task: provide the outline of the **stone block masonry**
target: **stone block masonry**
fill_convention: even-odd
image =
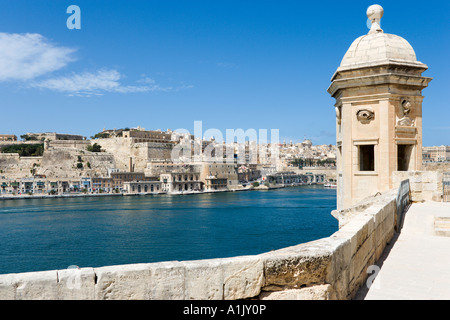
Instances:
[[[204,300],[235,300],[248,298],[259,299],[352,299],[364,282],[368,275],[367,270],[381,255],[386,245],[394,235],[395,229],[396,201],[397,191],[393,190],[367,201],[368,205],[361,204],[345,219],[346,212],[341,213],[339,217],[345,220],[338,231],[329,237],[306,243],[257,255],[190,261],[169,261],[156,263],[123,265],[92,268],[71,269],[0,275],[0,299],[23,300],[39,299],[60,300]]]
[[[443,172],[437,170],[435,171],[407,171],[409,172],[402,171],[394,172],[392,177],[394,186],[399,185],[402,180],[408,179],[410,183],[411,200],[414,202],[433,201],[439,202],[442,201],[443,195],[443,187],[442,183],[443,179]]]

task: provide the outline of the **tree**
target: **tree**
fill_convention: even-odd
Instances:
[[[110,134],[106,132],[101,132],[96,134],[92,137],[95,139],[99,139],[108,138],[110,137]]]
[[[20,157],[38,156],[42,156],[44,151],[44,145],[42,144],[28,144],[26,145],[13,145],[7,146],[2,148],[1,152],[4,153],[18,153]]]
[[[32,135],[30,136],[26,134],[22,135],[21,134],[20,138],[26,141],[31,141],[31,140],[35,141],[38,140],[37,137]]]
[[[87,151],[92,152],[101,152],[101,145],[99,145],[96,143],[95,143],[92,145],[87,147]]]

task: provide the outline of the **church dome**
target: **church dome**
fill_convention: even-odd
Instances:
[[[368,34],[358,37],[351,45],[342,60],[338,70],[344,70],[390,63],[397,63],[401,64],[423,66],[422,62],[418,62],[414,50],[407,40],[397,35],[384,33],[380,26],[380,21],[384,12],[382,7],[378,5],[373,5],[368,8],[367,15],[371,23],[371,28]]]
[[[308,139],[304,139],[304,141],[302,143],[303,145],[308,146],[312,146],[312,141]]]

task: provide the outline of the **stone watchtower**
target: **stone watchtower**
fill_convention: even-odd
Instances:
[[[422,155],[422,91],[432,79],[421,75],[428,67],[417,60],[414,50],[406,40],[396,35],[384,33],[379,23],[383,15],[383,8],[378,5],[371,5],[366,12],[372,24],[369,33],[354,40],[334,75],[328,91],[336,100],[337,174],[337,210],[344,209],[367,197],[392,188],[392,171],[413,171],[421,169]]]

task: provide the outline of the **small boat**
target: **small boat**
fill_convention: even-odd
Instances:
[[[327,183],[323,185],[325,186],[323,187],[328,188],[337,188],[337,185],[334,183]]]

